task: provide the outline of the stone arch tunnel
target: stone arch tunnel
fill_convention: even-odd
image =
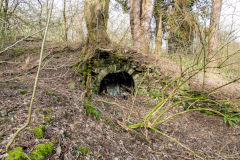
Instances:
[[[117,71],[119,72],[115,72],[107,74],[101,81],[100,86],[100,93],[106,92],[107,93],[113,96],[115,96],[122,92],[126,92],[133,93],[134,91],[134,81],[131,75],[124,71]]]
[[[142,65],[132,57],[130,53],[123,53],[123,51],[108,51],[99,49],[95,52],[94,56],[93,56],[86,61],[82,68],[83,77],[83,81],[86,81],[86,75],[91,75],[91,87],[94,92],[99,94],[103,93],[107,93],[113,96],[115,96],[122,92],[122,91],[130,93],[134,93],[135,87],[139,85],[141,76],[146,70],[146,66]]]

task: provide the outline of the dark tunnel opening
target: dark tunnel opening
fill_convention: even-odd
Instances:
[[[134,90],[134,81],[131,75],[130,75],[126,72],[118,72],[116,73],[110,73],[104,77],[102,81],[101,80],[100,89],[100,93],[104,93],[108,94],[112,96],[116,96],[122,93],[126,92],[132,94]]]

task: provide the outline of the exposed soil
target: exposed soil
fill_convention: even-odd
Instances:
[[[54,154],[48,157],[48,159],[63,159],[67,160],[76,159],[113,159],[117,160],[145,159],[150,159],[169,160],[174,159],[185,160],[198,159],[193,154],[168,138],[149,130],[147,140],[125,128],[123,124],[136,123],[150,111],[158,102],[145,96],[138,96],[136,97],[128,95],[128,99],[123,98],[122,96],[114,97],[107,95],[93,95],[93,103],[102,115],[98,121],[94,116],[87,115],[83,105],[82,99],[85,88],[80,84],[81,76],[77,74],[75,67],[71,67],[77,62],[80,57],[80,51],[77,49],[70,49],[56,46],[47,48],[33,109],[32,121],[29,127],[20,134],[11,147],[23,146],[24,152],[29,153],[34,150],[34,146],[37,144],[50,141],[55,143],[54,150]],[[7,143],[16,130],[26,122],[28,113],[28,107],[30,102],[34,80],[37,68],[37,54],[33,53],[23,54],[19,56],[8,56],[14,52],[10,50],[7,54],[0,56],[1,61],[10,61],[14,63],[0,63],[0,70],[0,159],[5,159],[6,155],[5,148]],[[178,140],[185,145],[196,152],[206,155],[210,159],[222,160],[229,159],[235,160],[240,159],[240,130],[231,127],[223,122],[223,118],[195,112],[191,112],[168,121],[157,128],[164,133]],[[37,127],[42,124],[46,124],[47,128],[44,139],[35,139],[32,129]],[[90,155],[79,156],[76,148],[80,146],[84,146],[92,151]],[[166,59],[162,59],[151,58],[156,60],[156,64],[162,64],[165,68],[162,72],[166,72],[167,64],[172,62]],[[51,122],[47,124],[44,120],[44,116],[50,117]],[[39,45],[28,43],[24,46],[34,46],[39,49]],[[136,130],[138,134],[147,132],[144,130]],[[181,111],[181,108],[177,108],[172,112]],[[169,70],[174,70],[173,65],[170,65]],[[54,114],[47,113],[50,109]],[[27,90],[26,95],[23,91]]]

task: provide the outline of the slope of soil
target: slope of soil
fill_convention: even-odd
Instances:
[[[114,97],[106,95],[93,95],[93,103],[102,116],[98,121],[94,116],[87,115],[83,105],[82,98],[85,88],[80,84],[81,76],[77,75],[76,68],[69,67],[77,62],[79,58],[79,50],[75,49],[71,50],[57,47],[49,47],[46,52],[47,57],[45,58],[34,105],[31,125],[19,135],[12,146],[12,148],[19,146],[23,147],[25,153],[29,153],[35,149],[34,145],[49,141],[54,142],[54,153],[46,159],[120,159],[160,159],[166,160],[176,159],[183,160],[198,159],[191,153],[169,139],[148,130],[148,140],[143,139],[142,137],[126,129],[123,124],[130,123],[136,123],[152,109],[158,102],[155,100],[142,96],[133,97],[129,95],[127,100],[122,98],[122,96]],[[162,126],[158,126],[158,129],[175,138],[196,152],[204,154],[210,159],[230,159],[235,160],[240,159],[240,130],[231,127],[224,123],[221,117],[207,115],[197,112],[192,112],[166,122]],[[19,62],[22,63],[4,63],[0,64],[0,109],[1,113],[0,118],[0,159],[5,159],[6,155],[5,148],[7,143],[16,130],[26,122],[28,109],[32,91],[36,70],[36,66],[37,55],[29,53],[15,58],[7,59],[1,58],[8,61]],[[42,124],[46,125],[47,129],[43,139],[36,139],[32,130]],[[77,148],[82,145],[92,151],[91,153],[82,155]],[[161,59],[157,62],[164,64],[169,60]],[[50,117],[50,123],[44,122],[44,117]],[[143,130],[137,130],[138,133],[147,133]],[[181,111],[181,108],[176,108],[176,111]]]

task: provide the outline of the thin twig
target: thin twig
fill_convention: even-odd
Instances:
[[[44,29],[39,30],[31,35],[29,35],[23,38],[11,45],[5,48],[4,50],[0,51],[0,55],[1,54],[6,51],[13,47],[19,43],[32,36],[39,33],[40,32],[44,30],[46,30],[46,28],[42,28]]]
[[[98,99],[94,100],[97,102],[101,102],[109,104],[114,105],[126,110],[130,111],[130,109],[121,105],[117,104],[119,103],[113,102],[109,102],[102,99]]]
[[[195,152],[180,142],[176,139],[158,130],[154,128],[151,128],[152,130],[168,138],[174,142],[181,146],[192,153],[196,156],[203,160],[206,158],[202,158],[199,154],[198,156],[198,153]]]

